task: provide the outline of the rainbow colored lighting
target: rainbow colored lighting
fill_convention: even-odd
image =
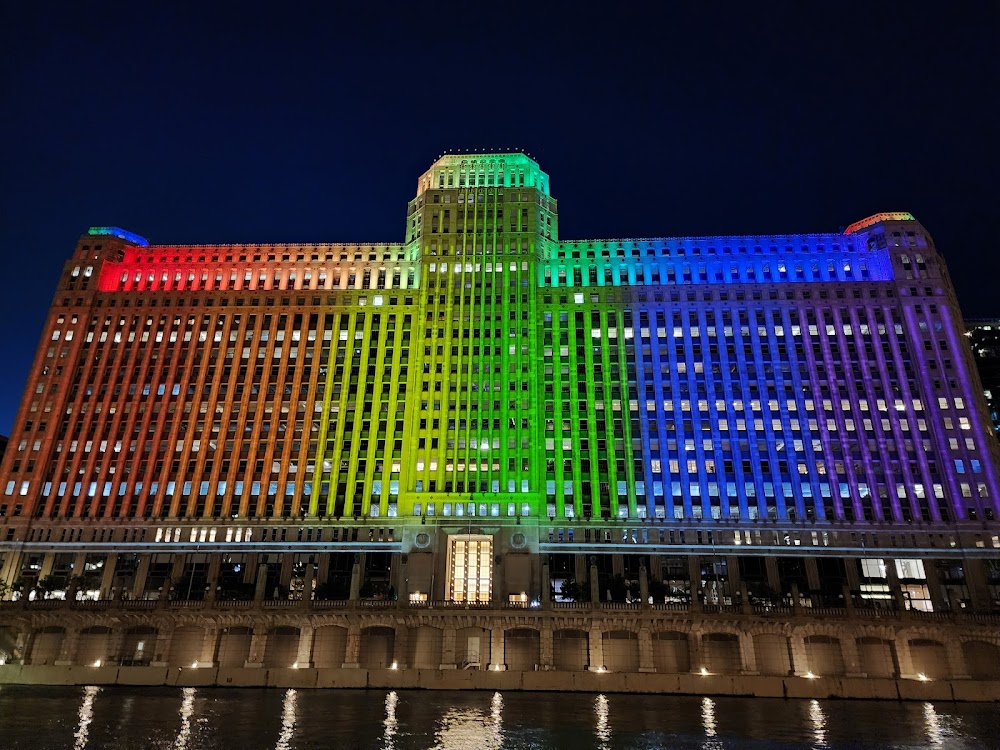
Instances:
[[[908,212],[881,212],[873,215],[854,223],[850,224],[844,231],[844,235],[849,235],[878,223],[890,221],[915,221],[915,217]]]
[[[134,245],[145,247],[149,245],[148,240],[136,234],[117,227],[89,227],[88,234],[94,236],[110,236],[122,239]]]

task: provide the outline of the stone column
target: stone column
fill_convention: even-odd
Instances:
[[[396,624],[393,641],[393,657],[392,662],[396,663],[398,669],[405,669],[408,665],[407,660],[409,636],[409,629],[404,624]]]
[[[741,609],[744,614],[753,614],[753,605],[750,599],[749,591],[745,582],[741,581],[739,585],[739,589],[741,602]]]
[[[945,612],[949,610],[949,604],[944,598],[940,581],[939,571],[935,560],[925,560],[924,567],[929,594],[934,612]]]
[[[595,558],[591,558],[589,569],[591,601],[592,608],[599,608],[600,604],[600,585],[598,571]]]
[[[603,631],[597,626],[592,626],[588,634],[589,656],[589,662],[588,671],[596,672],[605,670],[605,660],[603,638]]]
[[[54,565],[55,557],[55,553],[46,553],[43,557],[37,580],[41,581],[50,576]]]
[[[858,567],[858,558],[847,558],[844,560],[846,572],[847,584],[852,592],[856,592],[860,590],[860,577]]]
[[[490,654],[491,662],[488,668],[492,671],[502,671],[506,670],[505,659],[505,633],[502,626],[494,626],[491,630],[491,643]]]
[[[106,650],[102,660],[104,664],[111,664],[109,663],[120,664],[122,656],[121,651],[124,638],[124,631],[120,629],[114,629],[109,633],[107,641]]]
[[[249,651],[248,658],[244,665],[245,668],[262,668],[267,635],[266,630],[259,628],[254,628],[252,633]]]
[[[358,624],[351,622],[348,628],[343,668],[359,668],[359,663],[361,640],[361,630]]]
[[[804,638],[801,634],[794,632],[789,637],[790,648],[793,674],[797,676],[804,676],[811,671],[806,654]]]
[[[313,653],[314,628],[310,625],[302,625],[300,628],[299,640],[295,664],[299,668],[311,668],[314,664],[312,657]]]
[[[793,614],[799,614],[801,607],[800,593],[798,585],[796,582],[792,582],[790,586],[791,596],[791,605]]]
[[[706,666],[703,662],[701,648],[701,634],[700,630],[692,630],[688,635],[687,641],[689,654],[690,671],[696,674],[700,674],[702,670]]]
[[[67,627],[60,647],[60,651],[54,663],[57,666],[69,666],[74,664],[76,657],[79,638],[79,629],[75,628]]]
[[[443,629],[442,636],[442,662],[439,668],[442,670],[451,670],[456,669],[456,638],[457,632],[455,628],[448,626]]]
[[[958,640],[951,638],[947,638],[944,643],[952,679],[970,679],[970,675],[968,670],[964,653],[961,644]]]
[[[361,579],[362,575],[361,563],[356,559],[352,567],[352,571],[350,587],[349,599],[355,602],[360,599],[360,590],[362,583]]]
[[[35,638],[35,634],[33,630],[27,631],[20,631],[16,639],[14,649],[14,656],[19,656],[21,665],[30,664],[31,653],[33,649]]]
[[[315,568],[313,562],[306,562],[305,567],[303,584],[302,603],[306,609],[312,609],[313,591],[313,583],[315,576]]]
[[[14,551],[8,553],[0,569],[0,584],[12,585],[20,569],[20,561],[22,553]]]
[[[100,587],[100,599],[112,599],[112,590],[114,586],[118,555],[110,552],[107,556],[102,572],[102,577]]]
[[[639,586],[641,607],[644,609],[648,609],[650,605],[649,602],[649,594],[648,575],[645,563],[644,561],[640,563],[639,574]]]
[[[655,672],[652,637],[649,628],[642,626],[639,630],[638,646],[639,644],[639,671],[644,673]]]
[[[320,553],[318,556],[318,585],[322,585],[327,583],[330,563],[330,553]]]
[[[554,653],[553,632],[551,622],[545,621],[542,625],[540,631],[540,663],[541,669],[547,671],[553,669],[554,659]]]
[[[897,634],[894,642],[899,670],[899,677],[909,679],[915,678],[916,674],[914,669],[911,652],[907,633]]]
[[[845,670],[845,676],[850,677],[866,677],[864,669],[860,662],[860,657],[857,642],[852,632],[841,636],[840,641],[841,649]]]
[[[984,562],[979,559],[966,559],[963,564],[966,580],[966,584],[969,594],[971,610],[975,612],[989,611],[991,603],[988,588],[987,579]]]
[[[143,595],[151,561],[151,555],[142,553],[139,557],[131,594],[133,599],[140,599]]]
[[[266,596],[266,590],[268,574],[268,565],[264,563],[257,566],[257,577],[255,586],[254,601],[258,603],[262,602]]]
[[[176,553],[172,559],[172,566],[168,582],[164,585],[164,589],[167,593],[169,599],[169,587],[173,586],[175,587],[179,585],[185,573],[187,560],[189,555],[185,553]],[[177,594],[187,596],[187,587],[185,586],[183,591],[178,591]]]
[[[755,646],[752,634],[744,631],[738,633],[738,638],[740,657],[740,673],[744,675],[755,675],[759,674],[756,658]]]
[[[780,595],[782,590],[781,585],[776,558],[772,557],[765,557],[765,568],[768,587],[776,594]]]
[[[821,585],[818,567],[817,558],[810,556],[804,557],[804,564],[807,582],[810,592],[810,599],[814,607],[820,605],[819,598],[819,592]]]
[[[283,591],[289,591],[293,572],[294,554],[282,554],[280,560],[279,584]]]
[[[75,555],[69,580],[67,581],[66,594],[66,599],[72,601],[76,599],[76,594],[82,582],[82,578],[85,573],[87,553],[82,552]]]
[[[173,626],[164,626],[159,628],[154,643],[154,649],[153,658],[150,663],[151,666],[156,666],[160,667],[167,666],[173,635]]]
[[[201,653],[196,666],[202,668],[210,668],[216,666],[217,651],[219,635],[218,629],[214,627],[206,627]]]
[[[542,560],[541,573],[541,595],[540,599],[542,609],[549,609],[551,606],[551,579],[549,566],[547,556]]]
[[[218,588],[218,584],[222,560],[222,555],[218,553],[209,554],[208,568],[206,578],[206,584],[205,601],[213,601],[217,598]]]
[[[688,556],[689,577],[689,581],[691,600],[690,610],[693,612],[701,612],[703,607],[702,593],[701,589],[702,585],[701,576],[701,562],[700,557],[696,555]]]
[[[909,618],[909,611],[905,598],[903,594],[894,559],[886,559],[885,562],[886,575],[891,594],[894,600],[896,609],[902,618]]]
[[[849,585],[845,583],[842,589],[842,593],[846,615],[849,618],[854,618],[856,615],[852,591]]]

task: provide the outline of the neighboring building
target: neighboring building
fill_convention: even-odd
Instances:
[[[1000,438],[1000,319],[975,319],[967,321],[968,336],[973,351],[987,404],[993,424],[995,434]]]
[[[954,290],[930,235],[909,213],[880,213],[833,234],[562,241],[548,176],[524,154],[444,155],[419,179],[401,243],[165,246],[115,228],[93,228],[80,239],[61,276],[0,473],[0,577],[14,599],[68,598],[0,609],[10,657],[31,663],[307,667],[438,667],[762,674],[999,676],[1000,546],[998,454]]]

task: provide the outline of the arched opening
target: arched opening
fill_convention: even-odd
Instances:
[[[921,674],[931,679],[946,679],[952,676],[946,650],[942,643],[928,639],[916,639],[909,642],[913,669],[916,674]]]
[[[122,666],[147,666],[154,661],[160,661],[161,655],[156,653],[158,629],[146,626],[127,629],[123,636],[119,662]]]
[[[610,631],[602,634],[605,668],[612,672],[639,672],[639,654],[638,635],[630,631]]]
[[[653,658],[656,671],[662,673],[687,673],[691,669],[688,637],[686,633],[675,631],[656,632],[652,639]]]
[[[587,632],[580,630],[565,629],[553,631],[553,668],[562,671],[586,671],[589,664],[589,644]]]
[[[249,659],[252,636],[252,629],[248,627],[237,626],[223,629],[219,634],[218,661],[220,667],[243,667]]]
[[[196,626],[184,626],[175,629],[172,635],[168,665],[175,667],[189,667],[196,663],[201,661],[203,647],[206,635],[204,628]]]
[[[362,629],[359,656],[359,664],[362,669],[385,669],[390,667],[393,661],[395,633],[394,628],[384,627],[371,627]]]
[[[805,651],[807,664],[810,671],[819,676],[839,676],[845,674],[845,669],[842,650],[839,639],[825,635],[812,635],[804,638]]]
[[[737,636],[729,633],[709,633],[703,635],[701,641],[702,658],[706,669],[713,674],[735,675],[739,673],[741,668],[739,645]]]
[[[995,680],[1000,678],[1000,647],[992,643],[981,641],[967,641],[962,644],[962,648],[968,672],[972,679],[985,680]]]
[[[324,626],[316,629],[314,638],[313,653],[314,664],[318,668],[341,668],[345,662],[347,639],[347,629],[339,626]]]
[[[35,665],[46,665],[53,664],[59,657],[62,644],[66,634],[65,628],[58,626],[48,626],[35,631],[31,652],[28,656],[28,663]]]
[[[505,631],[505,662],[507,670],[516,671],[533,671],[540,662],[540,636],[537,630],[522,628],[518,628]]]
[[[442,650],[442,631],[438,628],[424,625],[410,630],[408,636],[406,663],[411,668],[437,669],[441,666]]]
[[[785,635],[772,633],[765,633],[753,636],[757,671],[762,675],[784,676],[789,675],[792,670],[788,639]]]
[[[456,633],[455,656],[457,669],[486,669],[490,663],[490,658],[491,635],[489,630],[477,627],[461,628]]]
[[[298,628],[282,626],[270,629],[267,633],[264,652],[263,665],[268,668],[288,668],[293,666],[297,659],[300,632]]]
[[[877,678],[893,678],[900,674],[894,645],[892,641],[876,637],[863,637],[857,640],[858,653],[861,669],[868,677]]]
[[[76,663],[85,666],[92,666],[106,663],[113,656],[108,653],[108,646],[111,633],[110,628],[102,626],[91,626],[80,631],[77,642]]]

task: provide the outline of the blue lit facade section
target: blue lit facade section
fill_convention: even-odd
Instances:
[[[149,241],[139,235],[117,227],[90,227],[87,233],[92,236],[109,236],[118,238],[137,246],[148,247]]]

